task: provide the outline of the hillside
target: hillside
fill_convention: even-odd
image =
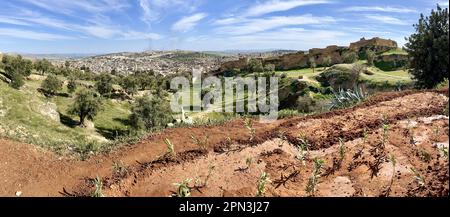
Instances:
[[[177,190],[172,183],[181,182],[188,178],[202,182],[208,177],[207,185],[195,185],[194,181],[189,183],[193,196],[255,196],[261,171],[266,171],[271,181],[266,188],[266,196],[305,196],[311,193],[305,191],[316,157],[324,160],[314,195],[321,196],[448,196],[448,156],[442,150],[448,149],[448,90],[433,91],[411,91],[391,93],[374,96],[362,104],[352,108],[317,115],[280,120],[270,125],[255,123],[256,137],[250,141],[248,131],[240,119],[217,126],[168,129],[161,133],[152,135],[133,146],[125,146],[112,153],[96,156],[84,161],[66,159],[32,146],[0,139],[0,156],[5,163],[0,165],[0,177],[8,177],[0,187],[0,195],[12,196],[19,191],[25,196],[59,196],[90,195],[94,188],[92,179],[98,176],[103,180],[103,193],[108,196],[168,196]],[[166,150],[165,137],[174,143],[176,158],[162,158]],[[190,135],[200,138],[209,135],[206,151],[201,149],[190,139]],[[308,151],[297,148],[303,144],[308,146]],[[252,159],[250,164],[245,165],[246,159]],[[344,155],[339,154],[344,147]],[[213,171],[207,168],[214,165]],[[393,158],[397,164],[391,163]]]

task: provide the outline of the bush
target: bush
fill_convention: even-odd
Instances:
[[[143,129],[150,130],[156,128],[160,128],[164,127],[173,120],[170,104],[166,98],[163,93],[162,95],[146,96],[138,98],[134,104],[132,109],[132,113],[129,118],[132,126],[136,129]]]
[[[299,112],[304,113],[310,113],[314,111],[314,107],[316,106],[316,101],[308,94],[304,96],[300,96],[297,100],[297,108]]]
[[[347,52],[343,55],[343,59],[344,63],[350,64],[354,63],[358,60],[358,56],[357,53],[353,52]]]
[[[41,85],[41,88],[47,96],[54,96],[59,91],[62,89],[63,83],[54,75],[49,75],[43,82]]]
[[[405,67],[408,63],[408,61],[404,60],[400,60],[398,61],[376,61],[375,60],[374,65],[381,70],[386,71],[394,71]]]
[[[374,63],[376,56],[375,52],[371,50],[367,50],[366,53],[367,62],[369,66],[373,66],[374,64]]]
[[[278,112],[278,116],[280,119],[289,118],[297,116],[299,116],[299,112],[297,110],[291,109],[285,109],[283,110],[282,110]]]
[[[323,87],[331,87],[335,89],[344,88],[344,89],[353,88],[359,82],[359,78],[360,74],[355,71],[353,73],[353,70],[347,71],[342,70],[340,69],[332,68],[320,74],[316,79],[320,82]]]
[[[68,93],[72,93],[76,91],[77,87],[77,83],[75,79],[76,78],[71,77],[68,82],[67,87],[68,91],[70,92]]]

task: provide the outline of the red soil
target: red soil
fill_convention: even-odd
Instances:
[[[305,187],[311,174],[314,156],[325,160],[315,195],[320,196],[448,196],[448,158],[444,159],[441,152],[435,146],[448,146],[448,119],[435,115],[441,115],[448,104],[448,90],[442,91],[419,92],[411,91],[385,94],[372,97],[366,102],[353,108],[312,116],[282,120],[269,124],[255,122],[256,136],[251,142],[249,131],[245,128],[242,120],[235,120],[220,126],[169,129],[144,139],[137,144],[124,146],[110,153],[92,157],[86,161],[63,158],[34,146],[0,139],[0,196],[14,196],[17,191],[23,192],[22,196],[88,196],[93,189],[92,178],[102,177],[104,184],[103,193],[108,196],[168,196],[176,190],[173,183],[182,181],[188,178],[197,179],[199,183],[205,181],[210,164],[215,166],[206,186],[194,187],[194,180],[190,184],[193,196],[255,196],[258,179],[262,171],[266,171],[272,181],[267,187],[266,196],[306,196]],[[304,164],[295,157],[300,153],[296,147],[299,143],[299,135],[303,135],[309,142],[311,150]],[[166,150],[165,138],[171,139],[177,154],[176,159],[162,158]],[[191,134],[201,139],[209,135],[207,151],[200,151],[190,138]],[[389,136],[384,146],[380,145],[383,123],[390,124]],[[122,162],[126,167],[126,172],[114,175],[113,166],[114,162]],[[345,141],[346,153],[342,161],[338,155],[339,137]],[[419,186],[410,168],[415,168],[425,180],[425,186]],[[397,161],[394,174],[392,164],[388,161],[391,155],[395,156]],[[415,128],[406,127],[407,119],[413,123],[417,122]],[[247,170],[246,158],[252,158],[253,162]],[[417,142],[413,145],[410,140],[411,134]],[[422,119],[435,116],[438,118],[432,120]],[[367,132],[367,138],[363,141],[364,132]]]

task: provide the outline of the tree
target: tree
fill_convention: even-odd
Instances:
[[[274,64],[266,64],[264,67],[264,71],[267,72],[274,72],[276,67],[275,66]]]
[[[113,86],[112,85],[113,81],[112,77],[109,74],[103,73],[98,76],[97,81],[95,85],[97,91],[103,96],[109,95],[112,91],[113,90]]]
[[[43,90],[45,94],[49,96],[53,96],[59,91],[62,89],[62,82],[54,75],[49,75],[43,82],[41,85],[41,89]]]
[[[170,123],[173,119],[170,108],[170,104],[167,99],[166,94],[162,93],[160,95],[146,96],[137,98],[132,108],[132,113],[129,118],[132,126],[136,129],[145,129],[149,130],[155,128],[163,127]]]
[[[75,78],[74,77],[70,77],[68,82],[67,84],[67,88],[69,92],[70,93],[76,92],[75,91],[77,88],[77,83]]]
[[[264,68],[261,60],[259,59],[251,59],[248,64],[248,68],[250,73],[257,73],[264,72]]]
[[[325,70],[328,66],[329,68],[332,64],[332,58],[330,56],[326,56],[325,58],[324,56],[323,63],[325,67]]]
[[[127,76],[122,79],[121,84],[122,88],[124,89],[126,93],[131,94],[132,96],[137,92],[138,88],[138,83],[135,77],[133,76]]]
[[[52,65],[48,60],[44,59],[40,60],[39,60],[34,63],[34,68],[43,75],[48,72],[51,71]]]
[[[449,65],[449,53],[448,49],[449,43],[449,16],[448,9],[443,9],[437,4],[437,9],[431,11],[431,15],[426,17],[422,13],[417,24],[414,25],[416,32],[406,39],[408,41],[405,45],[405,49],[408,53],[411,60],[409,73],[412,74],[413,78],[416,82],[416,86],[420,88],[432,88],[449,77],[449,73],[448,69]]]
[[[356,62],[358,59],[358,55],[354,52],[346,52],[345,54],[344,52],[343,59],[344,63],[350,64]]]
[[[95,119],[94,118],[102,108],[102,103],[100,97],[94,92],[90,90],[84,89],[77,93],[73,104],[69,110],[68,112],[73,115],[77,115],[79,118],[79,124],[81,127],[85,127],[84,123],[86,119],[91,120]]]
[[[314,71],[312,72],[315,73],[315,69],[317,65],[314,57],[311,57],[309,60],[309,64],[310,68]]]
[[[70,66],[70,62],[69,61],[65,61],[64,66],[66,67],[64,68],[69,68]]]
[[[371,50],[367,50],[366,52],[367,62],[369,66],[373,66],[374,64],[374,63],[376,56],[375,52]]]
[[[4,71],[4,75],[11,80],[10,86],[14,88],[19,89],[24,83],[23,79],[31,74],[32,66],[32,61],[23,59],[21,55],[15,56],[17,57],[5,55],[2,59],[2,63]]]

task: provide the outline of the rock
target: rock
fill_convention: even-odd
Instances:
[[[85,120],[84,123],[84,127],[87,129],[91,129],[89,130],[95,129],[95,125],[92,121],[88,120]]]
[[[37,107],[37,112],[47,117],[56,122],[60,122],[60,116],[57,110],[57,107],[55,103],[50,102],[46,102],[46,103],[39,104]]]
[[[168,123],[167,126],[169,128],[173,128],[175,125],[172,123]]]
[[[18,197],[20,197],[22,194],[22,192],[20,191],[18,191],[14,194]]]

